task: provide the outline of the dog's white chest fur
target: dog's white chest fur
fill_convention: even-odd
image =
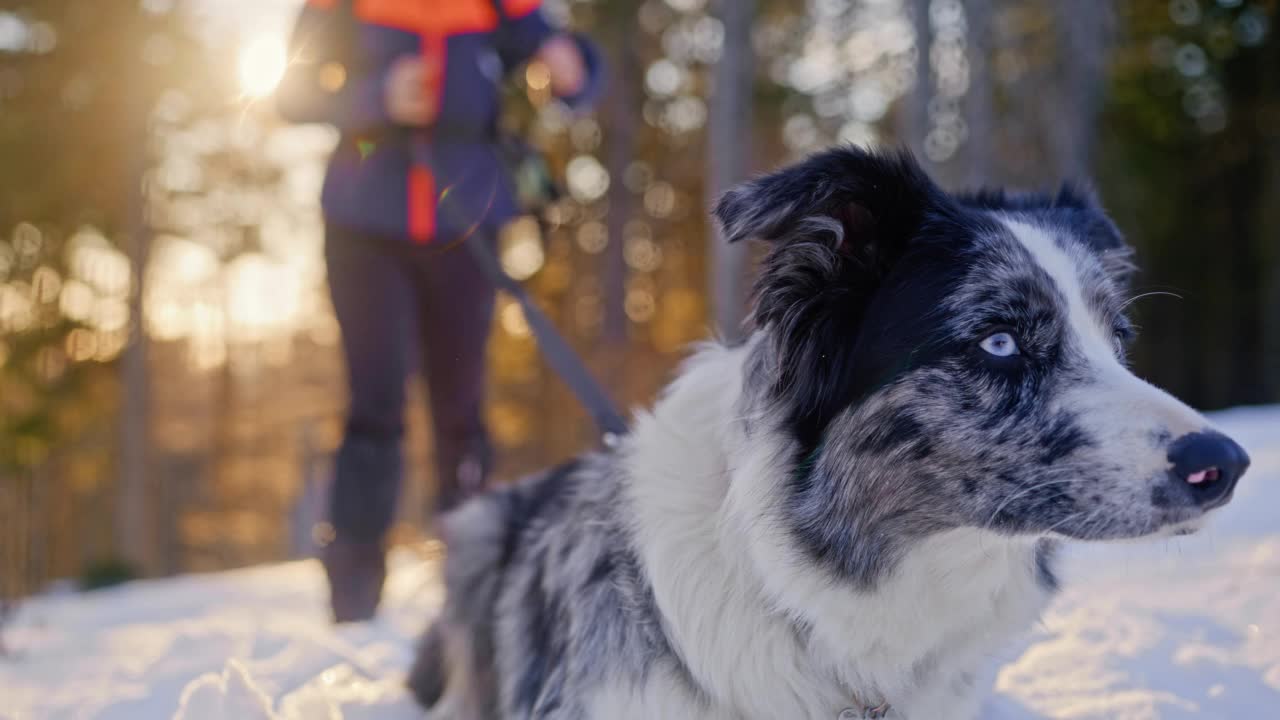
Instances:
[[[709,348],[700,353],[651,414],[639,419],[629,450],[630,495],[635,508],[638,549],[675,648],[693,678],[695,687],[656,671],[643,687],[612,686],[594,700],[599,717],[618,717],[622,707],[635,707],[636,717],[839,718],[841,711],[891,704],[891,718],[930,720],[973,717],[989,676],[988,657],[1034,621],[1048,597],[1036,581],[1034,543],[970,529],[941,533],[915,545],[872,591],[857,591],[807,560],[770,513],[777,492],[781,439],[744,438],[738,416],[744,349]]]

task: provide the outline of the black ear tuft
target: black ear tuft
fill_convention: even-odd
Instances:
[[[717,202],[714,213],[728,242],[735,242],[752,237],[770,241],[781,241],[817,229],[838,231],[837,243],[847,239],[848,231],[875,229],[880,237],[899,235],[915,228],[929,206],[945,197],[909,153],[876,154],[856,147],[846,146],[819,153],[797,164],[740,185],[726,192]]]
[[[1135,270],[1132,260],[1133,252],[1112,220],[1108,217],[1093,187],[1087,183],[1063,183],[1054,194],[1031,192],[1011,192],[990,189],[956,196],[963,206],[1014,214],[1024,213],[1033,215],[1040,221],[1049,221],[1062,228],[1097,255],[1104,268],[1113,279],[1122,284],[1126,283]]]
[[[1060,186],[1052,201],[1052,206],[1069,208],[1079,210],[1099,210],[1100,204],[1096,192],[1091,184],[1082,182],[1064,182]]]
[[[1088,183],[1077,183],[1067,182],[1060,185],[1055,193],[1024,191],[1011,191],[1000,188],[983,188],[977,191],[960,193],[956,195],[957,200],[967,206],[988,210],[1011,212],[1022,212],[1056,210],[1071,211],[1099,211],[1100,205],[1096,193]]]
[[[1136,271],[1133,248],[1125,241],[1122,233],[1104,210],[1100,199],[1091,185],[1079,183],[1064,183],[1054,197],[1051,211],[1075,238],[1095,253],[1106,273],[1120,286],[1127,286]]]

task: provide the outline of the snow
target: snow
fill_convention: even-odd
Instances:
[[[404,551],[394,555],[384,611],[371,623],[334,629],[325,618],[323,574],[313,561],[132,584],[91,594],[55,593],[28,601],[5,637],[15,655],[0,660],[0,720],[147,720],[419,720],[423,717],[401,686],[415,638],[441,601],[437,556]],[[1193,537],[1147,543],[1077,546],[1064,559],[1064,592],[1002,667],[984,718],[1230,719],[1280,718],[1280,407],[1239,409],[1218,414],[1214,419],[1248,449],[1254,461],[1234,500],[1209,529]]]

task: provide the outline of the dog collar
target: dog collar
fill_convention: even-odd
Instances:
[[[879,720],[885,717],[891,708],[889,702],[884,702],[879,705],[874,707],[868,707],[864,706],[860,709],[853,707],[846,708],[839,713],[836,720]]]

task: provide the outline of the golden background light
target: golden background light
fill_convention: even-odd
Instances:
[[[265,97],[273,92],[282,78],[286,69],[287,59],[285,44],[280,37],[264,35],[253,39],[243,46],[239,54],[238,73],[239,84],[243,92],[250,97]]]

